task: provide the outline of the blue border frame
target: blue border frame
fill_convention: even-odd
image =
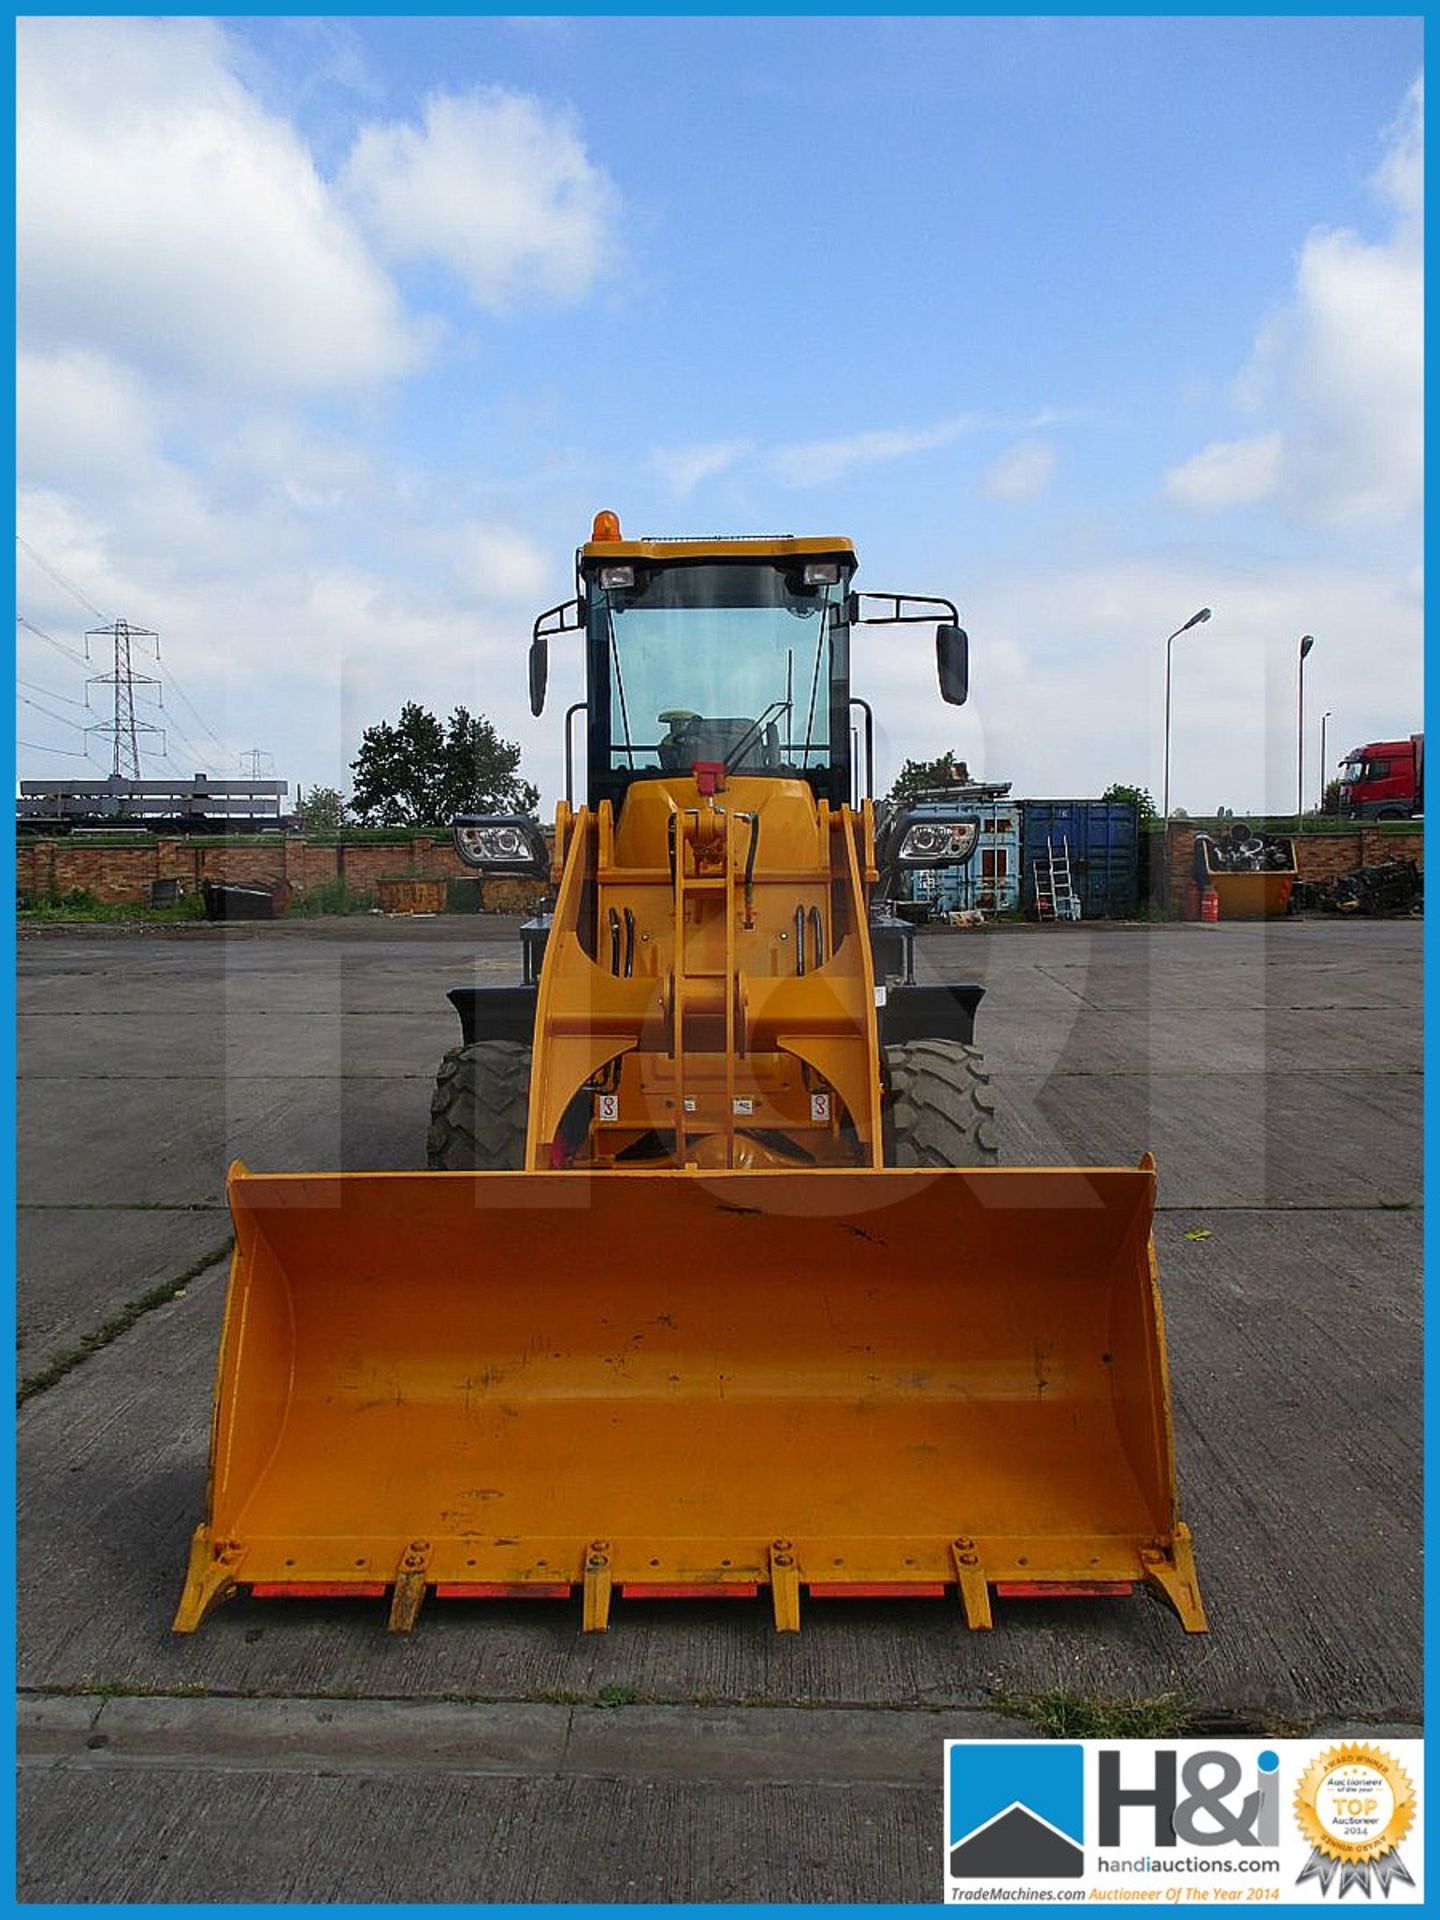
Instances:
[[[532,17],[593,15],[616,18],[706,17],[710,18],[959,17],[1085,18],[1114,17],[1374,18],[1427,19],[1425,7],[1386,5],[1374,0],[1361,4],[1292,4],[1159,7],[1108,0],[1102,5],[993,6],[965,10],[918,1],[892,10],[852,4],[846,0],[818,0],[809,5],[736,7],[528,5],[519,11]],[[5,1199],[3,1259],[13,1320],[15,1308],[15,1153],[16,1149],[14,839],[5,838],[5,939],[10,985],[9,1018],[3,1027],[3,1068],[8,1093],[3,1110]],[[1433,1030],[1430,984],[1440,957],[1440,938],[1435,934],[1434,914],[1427,909],[1422,939],[1426,975],[1424,1051],[1427,1136],[1424,1159],[1425,1184],[1440,1150],[1427,1126],[1432,1116],[1428,1091],[1440,1061],[1440,1041]],[[11,1426],[4,1439],[11,1579],[5,1581],[3,1603],[13,1676],[16,1663],[14,1572],[16,1555],[15,1434]],[[393,16],[408,11],[391,4],[358,4],[342,10],[309,6],[252,7],[220,19]],[[5,218],[10,228],[9,273],[12,349],[14,344],[14,34],[6,40],[3,58],[12,114],[11,139],[6,146]],[[178,6],[98,4],[84,7],[37,5],[24,8],[24,17],[166,16],[190,11]],[[5,1795],[3,1841],[8,1886],[15,1886],[15,1732],[13,1718],[8,1724],[9,1766],[1,1792]],[[914,1915],[912,1904],[889,1904],[791,1907],[801,1914]],[[430,4],[416,11],[433,18],[513,15],[516,9]],[[492,1905],[487,1912],[574,1917],[573,1905]],[[295,1905],[289,1910],[316,1914],[389,1910],[380,1903],[368,1908],[349,1903]],[[220,1915],[268,1913],[271,1906],[260,1903],[207,1903],[206,1910]],[[185,1905],[128,1903],[108,1910],[183,1914],[193,1909]],[[1424,1414],[1424,1436],[1428,1454],[1438,1417],[1427,1386]],[[15,405],[14,356],[6,389],[6,419],[13,446]],[[701,1904],[645,1904],[643,1912],[705,1912]],[[937,1848],[941,1837],[939,1806],[944,1730],[937,1726]],[[628,1904],[593,1904],[584,1911],[632,1916],[637,1910]],[[6,735],[3,751],[12,793],[15,779],[14,735]],[[1427,1218],[1424,1241],[1426,1272],[1433,1270],[1436,1244]],[[1424,1585],[1427,1615],[1433,1614],[1435,1576],[1427,1564]],[[720,1910],[731,1913],[766,1911],[758,1903],[725,1903]],[[6,1341],[6,1363],[13,1391],[15,1376],[14,1342]],[[980,1906],[977,1902],[966,1911],[1007,1913],[1034,1908]],[[1424,1345],[1427,1373],[1435,1358],[1427,1324]],[[1426,399],[1427,448],[1434,404],[1432,387]],[[1432,516],[1427,504],[1424,548],[1429,558]],[[1427,671],[1435,664],[1428,631],[1423,655]],[[1440,1822],[1432,1826],[1426,1809],[1427,1836],[1433,1844],[1440,1835]],[[1431,1708],[1428,1668],[1424,1693],[1427,1717]],[[1427,193],[1433,175],[1427,152],[1426,175]],[[106,1910],[106,1902],[83,1908],[86,1912]],[[1430,1496],[1427,1489],[1425,1513],[1429,1518]],[[1426,344],[1433,331],[1427,322]]]

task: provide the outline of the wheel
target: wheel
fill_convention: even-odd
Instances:
[[[532,1047],[511,1041],[486,1040],[446,1052],[437,1075],[427,1142],[427,1159],[430,1170],[520,1170],[524,1168]]]
[[[885,1106],[886,1164],[899,1167],[973,1167],[999,1164],[993,1098],[983,1055],[976,1047],[944,1039],[923,1039],[883,1049],[888,1099]]]

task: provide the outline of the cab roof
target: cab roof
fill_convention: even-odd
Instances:
[[[656,563],[705,560],[814,558],[838,558],[855,565],[856,553],[852,541],[841,537],[801,537],[781,535],[727,536],[721,535],[588,541],[578,550],[581,564],[638,559]]]

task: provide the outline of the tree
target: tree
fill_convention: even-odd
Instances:
[[[463,813],[534,813],[540,794],[536,785],[519,777],[520,746],[500,738],[491,722],[458,706],[445,724],[417,703],[406,702],[395,725],[383,722],[364,730],[359,753],[350,766],[355,777],[351,805],[355,817],[364,825],[440,827]]]
[[[1137,810],[1138,822],[1142,827],[1158,817],[1154,800],[1146,788],[1117,782],[1108,787],[1101,797],[1105,800],[1133,804]]]
[[[302,831],[308,834],[327,834],[339,832],[345,824],[346,806],[341,792],[337,789],[316,785],[306,794],[303,788],[297,789],[296,812]]]
[[[952,753],[946,752],[931,761],[906,760],[894,782],[888,796],[890,803],[898,805],[922,791],[960,784],[969,780],[968,767]]]

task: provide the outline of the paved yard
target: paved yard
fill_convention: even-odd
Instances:
[[[127,935],[80,929],[21,941],[19,1372],[46,1381],[20,1415],[21,1894],[29,1900],[919,1900],[939,1893],[939,1740],[967,1729],[1003,1731],[996,1699],[1054,1689],[1130,1697],[1179,1692],[1202,1724],[1239,1730],[1420,1719],[1420,923],[927,932],[918,949],[925,976],[985,981],[979,1029],[993,1062],[1007,1162],[1124,1164],[1154,1150],[1162,1179],[1157,1234],[1175,1392],[1183,1509],[1193,1527],[1213,1632],[1190,1639],[1156,1602],[999,1603],[995,1633],[968,1635],[946,1602],[812,1606],[799,1638],[774,1635],[765,1605],[619,1605],[608,1636],[581,1636],[577,1605],[432,1604],[409,1639],[386,1636],[379,1603],[230,1603],[189,1641],[168,1634],[189,1532],[203,1506],[208,1411],[224,1279],[224,1168],[237,1155],[259,1170],[420,1166],[430,1075],[457,1026],[443,996],[450,984],[518,976],[515,923],[453,919],[411,923],[372,920]]]

